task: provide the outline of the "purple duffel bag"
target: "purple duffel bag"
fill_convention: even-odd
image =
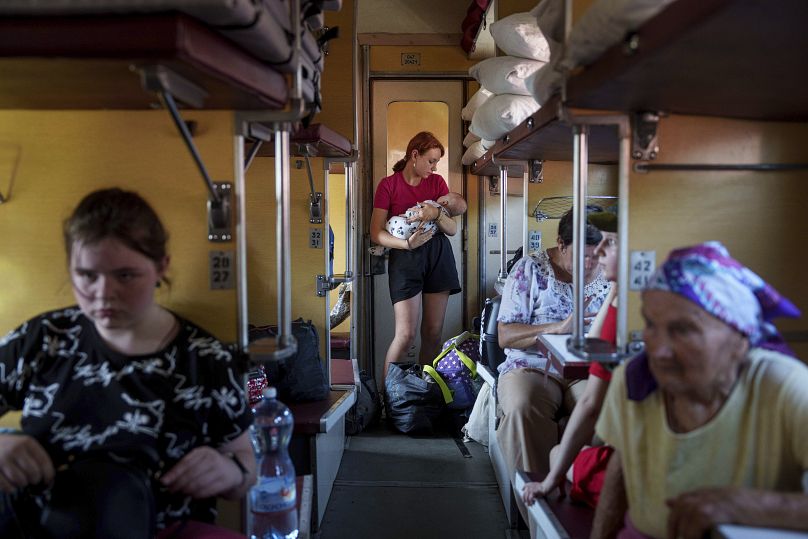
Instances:
[[[446,341],[443,346],[443,351],[433,362],[433,366],[451,392],[452,400],[446,402],[449,407],[455,409],[466,409],[473,406],[476,398],[475,385],[472,380],[476,378],[476,364],[479,359],[479,336],[467,331]]]

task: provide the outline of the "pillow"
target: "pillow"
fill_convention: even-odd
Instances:
[[[479,107],[472,120],[470,130],[482,138],[493,141],[502,137],[539,109],[539,104],[530,96],[503,94],[492,97]]]
[[[564,17],[565,9],[564,0],[542,0],[528,13],[537,19],[537,25],[548,43],[551,58],[555,57],[561,54],[563,45],[565,38],[565,30]]]
[[[463,141],[463,146],[467,148],[471,146],[472,144],[481,140],[480,137],[469,131],[465,137]]]
[[[490,149],[496,144],[496,140],[483,139],[482,138],[480,142],[482,147],[485,151],[491,150]]]
[[[462,165],[470,166],[479,158],[484,155],[486,150],[481,145],[479,140],[468,147],[461,159]]]
[[[465,107],[461,111],[461,119],[470,122],[477,108],[494,94],[482,87],[469,99],[469,100]]]
[[[537,17],[528,13],[515,13],[491,24],[490,31],[495,43],[506,55],[523,58],[547,62],[550,58],[550,50],[548,42],[537,23]]]
[[[489,91],[495,94],[513,94],[527,96],[531,94],[524,81],[546,63],[545,62],[508,56],[501,56],[487,59],[472,66],[469,70],[470,75]]]

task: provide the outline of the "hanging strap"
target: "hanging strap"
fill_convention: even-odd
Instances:
[[[438,385],[443,395],[444,400],[447,405],[453,401],[453,396],[450,390],[438,372],[432,367],[428,365],[423,365],[423,372],[427,374],[434,379],[434,380]]]
[[[472,378],[476,378],[477,374],[476,363],[463,352],[457,348],[457,345],[468,338],[468,336],[462,339],[459,339],[452,345],[448,347],[439,354],[433,362],[433,367],[437,367],[438,362],[442,359],[449,353],[454,350],[455,350],[462,363],[468,368],[472,375]],[[474,336],[473,334],[469,334],[469,336]]]

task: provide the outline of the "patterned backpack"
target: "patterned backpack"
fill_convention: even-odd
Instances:
[[[477,386],[474,382],[477,376],[476,371],[476,364],[479,359],[479,336],[467,331],[446,341],[443,346],[443,351],[433,362],[434,369],[444,382],[449,394],[444,391],[444,397],[448,406],[454,409],[467,409],[473,406],[476,398]]]

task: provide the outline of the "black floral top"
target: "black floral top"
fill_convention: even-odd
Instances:
[[[204,445],[216,447],[235,439],[247,429],[252,419],[232,353],[206,331],[179,317],[180,329],[176,337],[162,350],[154,354],[129,356],[111,350],[99,336],[93,324],[76,306],[43,314],[30,320],[0,339],[0,415],[9,410],[22,410],[22,429],[41,443],[57,467],[89,452],[134,457],[152,472],[166,471],[191,449]],[[195,500],[180,494],[170,494],[153,481],[156,491],[158,527],[185,518],[210,522],[215,519],[215,499]]]

